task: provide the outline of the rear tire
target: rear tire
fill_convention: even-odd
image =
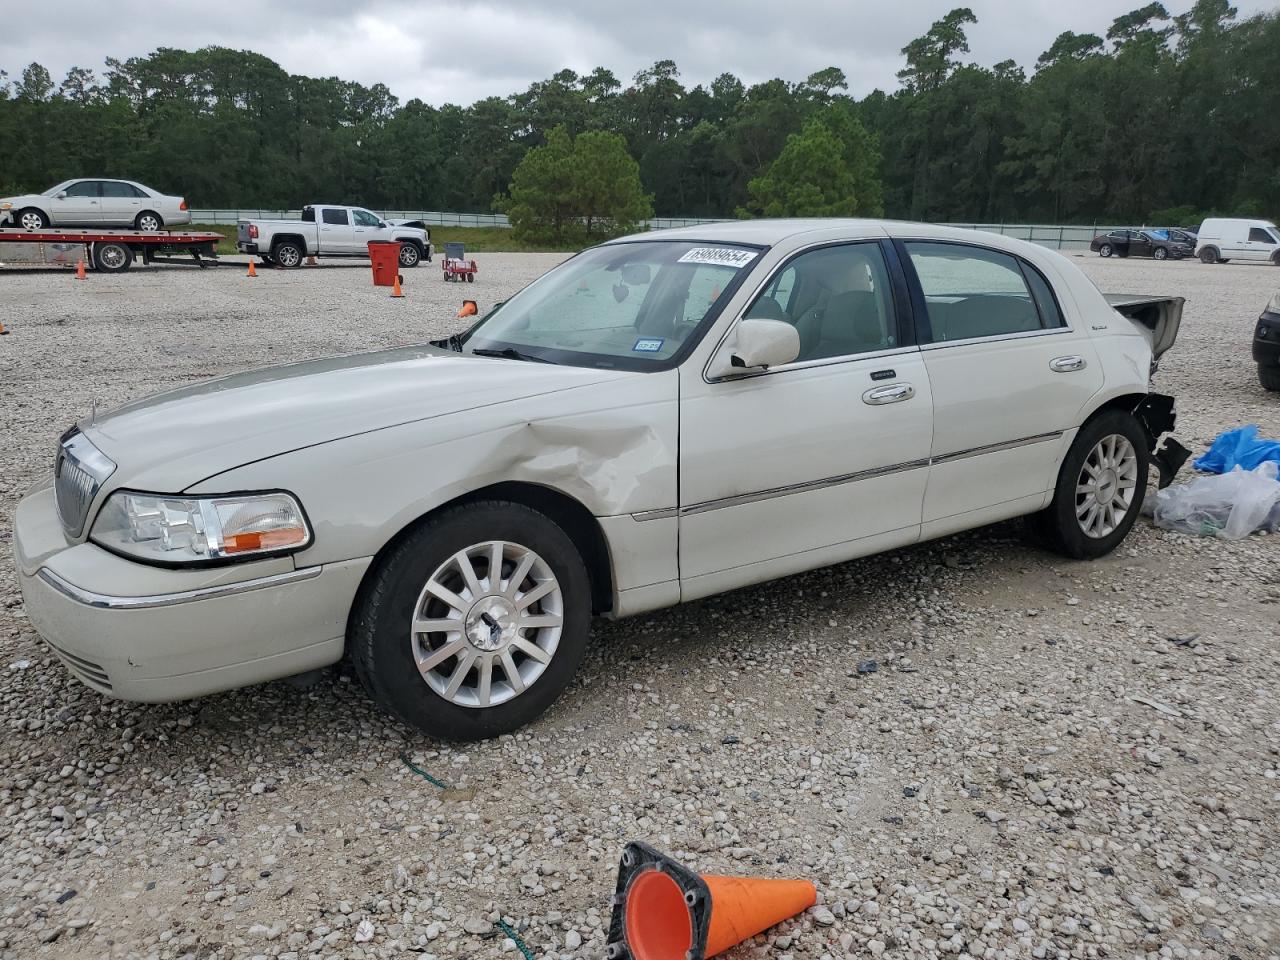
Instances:
[[[305,254],[300,244],[290,240],[277,242],[272,248],[270,257],[279,266],[288,269],[298,268],[303,261]]]
[[[1259,382],[1264,389],[1271,392],[1280,392],[1280,368],[1261,365],[1260,363],[1257,368]]]
[[[447,510],[417,526],[379,562],[358,599],[348,638],[355,667],[375,701],[429,736],[461,741],[486,739],[516,730],[544,713],[568,686],[584,655],[590,624],[590,579],[580,554],[566,533],[548,517],[524,505],[502,501],[482,501]],[[501,561],[496,578],[490,574],[495,544]],[[522,607],[518,598],[538,590],[540,597]],[[537,626],[520,626],[522,618],[538,618]],[[414,629],[415,622],[437,626],[435,630]],[[518,682],[511,682],[513,664]]]
[[[153,211],[147,210],[139,213],[134,222],[134,225],[137,230],[145,232],[157,232],[162,229],[164,225],[163,218],[157,213]]]
[[[116,242],[106,242],[94,244],[94,262],[96,270],[106,273],[117,273],[127,271],[134,260],[133,250],[125,244]]]
[[[1054,551],[1075,559],[1094,559],[1110,553],[1127,535],[1140,511],[1147,484],[1148,456],[1144,431],[1134,415],[1123,411],[1108,411],[1093,418],[1080,430],[1064,460],[1051,504],[1033,518],[1033,525],[1043,544]]]

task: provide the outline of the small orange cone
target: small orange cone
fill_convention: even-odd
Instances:
[[[0,322],[0,335],[9,335],[10,331],[6,328],[2,322]]]
[[[396,274],[393,281],[393,288],[390,296],[393,298],[400,298],[404,296],[401,287],[401,278],[399,274]]]
[[[310,266],[314,266],[318,265],[315,255],[308,255],[306,265]]]
[[[457,316],[459,318],[472,316],[476,316],[478,312],[477,302],[473,300],[464,300],[462,308],[458,311]]]
[[[622,854],[606,952],[608,960],[709,960],[745,940],[816,904],[816,888],[805,880],[776,880],[738,877],[700,876],[643,843],[631,842]]]
[[[257,273],[254,261],[251,259],[248,263],[248,267],[246,276],[251,277],[256,277]]]
[[[84,259],[80,258],[77,263],[76,274],[76,279],[81,280],[86,279],[86,267]]]

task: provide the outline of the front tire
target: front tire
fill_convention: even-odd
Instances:
[[[1199,256],[1200,261],[1204,264],[1209,265],[1215,264],[1219,262],[1219,251],[1214,247],[1205,247],[1200,251]]]
[[[162,217],[156,212],[147,210],[139,213],[134,222],[135,229],[144,232],[158,232],[163,228],[164,224]]]
[[[1155,260],[1162,261],[1167,260],[1169,256],[1168,249],[1161,247],[1157,247],[1153,252],[1152,256]]]
[[[572,679],[585,652],[590,620],[590,579],[580,555],[566,533],[546,516],[523,505],[502,501],[483,501],[447,510],[411,531],[377,566],[359,601],[348,638],[355,667],[374,699],[406,722],[431,736],[458,741],[480,740],[511,732],[537,718],[557,699]]]
[[[1141,508],[1147,484],[1148,462],[1144,430],[1133,415],[1123,411],[1109,411],[1092,419],[1081,429],[1063,461],[1052,503],[1033,519],[1044,544],[1054,551],[1076,559],[1094,559],[1108,554],[1121,543],[1131,528]]]
[[[1280,392],[1280,368],[1268,366],[1259,364],[1257,368],[1258,378],[1261,386],[1266,390],[1270,392]]]
[[[416,244],[409,242],[402,242],[400,246],[399,255],[399,263],[402,268],[414,268],[418,266],[422,258],[421,252]]]
[[[47,228],[50,223],[48,216],[41,210],[34,208],[27,208],[20,211],[14,220],[17,226],[27,230],[41,230]]]
[[[1098,251],[1100,256],[1104,258],[1110,258],[1113,254],[1114,250],[1112,246],[1104,243],[1100,246]]]

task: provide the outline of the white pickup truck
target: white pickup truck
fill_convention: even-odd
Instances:
[[[300,266],[306,256],[368,258],[367,244],[371,241],[396,241],[400,242],[399,263],[404,268],[416,267],[422,260],[431,261],[431,248],[428,230],[387,221],[366,209],[348,206],[310,205],[303,208],[301,220],[238,220],[236,248],[243,253],[259,256],[264,263],[289,268]]]

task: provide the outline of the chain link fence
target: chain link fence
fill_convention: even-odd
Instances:
[[[1052,249],[1068,251],[1087,250],[1090,242],[1096,233],[1109,231],[1118,227],[1098,225],[1012,224],[999,223],[952,223],[946,225],[964,229],[990,232],[1030,241]],[[467,213],[413,210],[382,210],[374,212],[384,219],[419,220],[430,226],[509,228],[511,223],[505,214]],[[301,210],[237,209],[191,210],[193,223],[230,225],[242,219],[271,219],[300,220]],[[642,229],[654,230],[722,222],[726,220],[686,217],[661,217],[642,222]]]

